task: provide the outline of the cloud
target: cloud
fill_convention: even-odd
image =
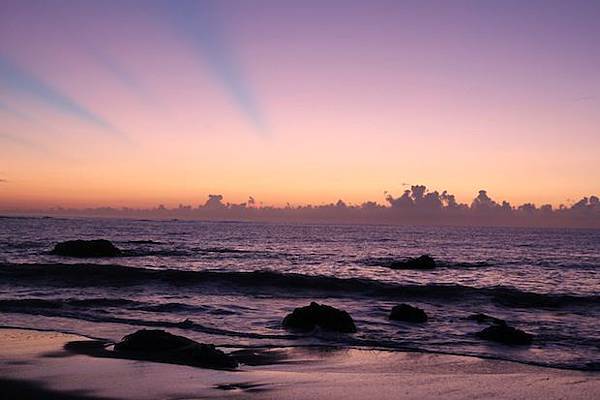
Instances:
[[[222,203],[223,197],[222,195],[217,195],[209,194],[209,198],[206,202],[204,206],[205,208],[212,209],[222,209],[226,205]]]
[[[600,198],[594,195],[582,199],[570,207],[552,208],[549,204],[538,207],[532,203],[526,203],[515,208],[505,201],[497,202],[491,198],[485,190],[481,190],[470,205],[456,202],[454,195],[447,192],[429,191],[424,185],[414,185],[397,198],[388,193],[386,199],[390,206],[385,206],[369,200],[359,205],[350,205],[341,200],[330,204],[279,207],[257,205],[251,196],[247,203],[234,204],[224,202],[224,195],[211,193],[205,203],[197,207],[179,205],[175,208],[168,208],[162,205],[152,209],[116,209],[108,207],[82,210],[58,209],[53,212],[60,214],[154,218],[172,218],[217,220],[289,222],[396,224],[459,225],[539,226],[544,227],[583,227],[600,228]]]
[[[78,119],[103,130],[115,134],[119,134],[118,130],[107,121],[98,115],[86,108],[57,89],[47,84],[30,73],[14,64],[6,58],[0,56],[0,81],[15,90],[29,95],[60,112]]]

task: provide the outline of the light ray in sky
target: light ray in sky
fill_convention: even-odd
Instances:
[[[218,22],[219,16],[214,5],[210,2],[180,1],[175,3],[169,3],[170,10],[173,17],[173,22],[206,60],[217,79],[233,99],[241,111],[253,126],[256,131],[262,135],[266,135],[269,131],[264,117],[261,111],[258,101],[242,71],[239,62],[235,57],[232,47],[223,35],[222,28]]]
[[[25,93],[64,114],[69,115],[108,132],[115,134],[120,134],[117,129],[102,117],[89,110],[57,89],[52,87],[23,69],[14,64],[0,55],[0,82],[2,82],[14,90]]]

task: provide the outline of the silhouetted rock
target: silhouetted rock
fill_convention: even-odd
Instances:
[[[283,326],[287,328],[306,331],[312,330],[317,326],[325,330],[341,332],[356,332],[356,327],[352,318],[346,311],[340,310],[330,306],[318,304],[314,301],[308,306],[297,308],[290,314],[285,317],[283,321]]]
[[[424,310],[407,304],[399,304],[401,305],[394,306],[389,316],[389,319],[399,321],[412,322],[421,323],[427,321],[427,316]]]
[[[144,329],[126,336],[118,343],[114,347],[115,352],[121,353],[132,354],[144,359],[158,361],[175,363],[219,369],[228,369],[235,368],[239,365],[234,358],[217,349],[211,344],[200,343],[182,336],[174,335],[162,330],[148,330]]]
[[[69,257],[87,258],[90,257],[117,257],[123,253],[108,240],[100,239],[98,240],[74,240],[57,243],[51,253],[51,254]]]
[[[506,325],[505,321],[501,319],[481,313],[476,313],[478,314],[473,314],[468,317],[467,318],[467,319],[475,321],[478,323],[489,323],[499,325]]]
[[[180,328],[189,328],[195,325],[193,321],[189,319],[185,319],[184,321],[177,323],[177,326]]]
[[[504,323],[490,326],[477,333],[478,338],[510,345],[530,345],[532,342],[534,336],[521,330],[509,326]]]
[[[127,351],[150,352],[160,352],[178,349],[198,343],[182,336],[174,335],[162,330],[150,330],[142,329],[124,337],[119,343],[115,344],[115,351]]]
[[[434,259],[428,255],[424,255],[414,258],[410,258],[404,261],[394,261],[388,265],[389,267],[395,269],[433,269],[436,267],[436,263]]]

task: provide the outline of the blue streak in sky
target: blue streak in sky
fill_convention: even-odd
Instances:
[[[29,122],[34,122],[34,119],[29,115],[17,109],[16,109],[5,103],[0,100],[0,112],[3,112],[14,116],[20,119],[25,120]]]
[[[148,104],[155,102],[155,99],[151,96],[138,79],[137,79],[120,63],[113,57],[99,49],[87,44],[87,51],[92,54],[98,64],[104,68],[110,75],[129,91]]]
[[[220,31],[220,27],[217,23],[218,16],[214,11],[214,6],[209,2],[188,1],[169,2],[176,26],[188,37],[193,45],[198,48],[207,61],[217,78],[229,93],[245,115],[253,125],[257,132],[264,134],[269,133],[258,104],[252,92],[245,81],[229,45],[225,41]]]
[[[2,81],[16,90],[27,93],[57,110],[65,114],[70,115],[102,129],[114,133],[119,132],[109,123],[101,117],[88,110],[71,99],[56,89],[49,86],[42,81],[25,71],[21,69],[4,58],[0,55],[0,81]]]

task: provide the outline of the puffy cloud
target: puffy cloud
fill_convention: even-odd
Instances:
[[[388,206],[372,201],[366,201],[359,205],[350,205],[340,199],[335,203],[316,205],[293,206],[289,204],[283,207],[278,207],[257,205],[255,200],[251,195],[246,203],[237,204],[225,203],[223,195],[217,194],[210,194],[205,204],[194,209],[181,205],[176,208],[170,209],[162,205],[153,209],[116,209],[108,207],[82,210],[72,210],[57,208],[51,211],[57,214],[132,216],[147,218],[192,218],[228,220],[319,222],[398,223],[425,224],[533,226],[571,226],[600,228],[600,199],[596,196],[585,197],[570,207],[562,205],[557,209],[553,209],[551,205],[546,204],[538,208],[532,203],[526,203],[514,208],[508,201],[498,202],[492,199],[485,190],[481,190],[469,205],[457,202],[455,196],[447,192],[429,191],[424,185],[413,185],[399,197],[384,193]]]
[[[480,190],[478,195],[473,201],[471,205],[471,209],[478,210],[488,210],[497,207],[497,203],[490,198],[487,194],[487,190]]]
[[[209,194],[208,199],[204,205],[203,207],[209,209],[221,209],[225,207],[227,206],[222,202],[223,198],[223,196],[219,194],[220,195]]]

